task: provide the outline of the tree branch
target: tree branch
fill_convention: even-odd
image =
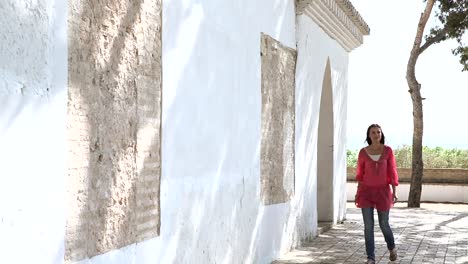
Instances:
[[[420,53],[420,49],[423,35],[424,29],[431,13],[433,7],[436,0],[428,0],[424,11],[421,15],[419,20],[413,45],[409,58],[407,66],[406,77],[410,89],[409,91],[413,96],[413,90],[418,88],[418,83],[415,74],[415,66]]]
[[[426,41],[419,49],[419,55],[423,53],[429,46],[435,43],[437,43],[443,40],[444,40],[445,36],[447,32],[447,29],[445,28],[438,33],[438,34],[431,38]]]

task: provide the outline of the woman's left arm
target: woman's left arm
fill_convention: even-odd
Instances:
[[[387,183],[393,186],[398,186],[399,184],[399,180],[397,170],[396,162],[395,157],[393,151],[389,146],[388,148],[388,152],[389,150],[387,161]]]
[[[389,148],[389,154],[387,168],[387,177],[388,182],[392,187],[392,200],[395,204],[398,200],[397,192],[396,188],[399,184],[396,162],[395,157],[391,148]]]

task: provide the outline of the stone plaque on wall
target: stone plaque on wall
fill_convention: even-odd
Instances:
[[[295,73],[297,52],[293,49],[283,45],[278,41],[265,34],[261,34],[261,83],[262,105],[261,128],[261,196],[263,203],[267,205],[288,202],[294,193],[294,163],[295,111]]]
[[[73,0],[69,2],[68,23],[68,75],[69,79],[68,110],[68,135],[69,157],[67,185],[67,216],[65,250],[65,262],[71,262],[84,259],[160,235],[160,205],[159,195],[161,168],[161,50],[161,0],[86,0]]]

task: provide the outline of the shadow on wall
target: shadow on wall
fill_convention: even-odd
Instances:
[[[334,185],[336,186],[334,191],[337,199],[338,208],[335,209],[336,220],[340,221],[345,218],[346,210],[346,203],[347,199],[346,192],[346,178],[339,174],[345,173],[346,167],[346,144],[344,144],[345,140],[341,141],[341,137],[346,137],[346,132],[347,100],[348,97],[347,92],[347,71],[337,69],[335,68],[340,66],[335,64],[331,60],[331,75],[334,82],[332,85],[334,94],[333,97],[333,110],[336,114],[334,115],[344,118],[344,120],[336,118],[334,119],[335,134],[338,138],[334,138],[334,167],[340,169],[335,174],[335,181]],[[342,87],[342,89],[335,89],[335,87]]]

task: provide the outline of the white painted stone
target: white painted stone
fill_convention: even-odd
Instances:
[[[0,247],[3,251],[0,255],[0,263],[58,263],[63,259],[64,215],[64,181],[66,173],[66,127],[65,123],[66,105],[66,92],[49,99],[40,98],[36,96],[17,95],[1,96],[0,103],[0,211]]]
[[[266,206],[261,205],[260,195],[261,75],[260,39],[262,31],[292,48],[296,47],[294,1],[231,1],[225,2],[200,1],[192,4],[173,0],[163,2],[163,16],[165,23],[163,33],[163,155],[161,193],[161,247],[156,252],[155,263],[267,263],[277,256],[282,246],[289,248],[292,225],[288,218],[292,205],[288,203]]]
[[[342,203],[346,198],[345,194],[346,182],[343,176],[346,172],[346,151],[345,147],[346,137],[346,118],[347,78],[348,53],[337,43],[327,35],[309,17],[302,15],[297,17],[298,47],[298,59],[296,83],[297,87],[296,94],[297,111],[296,116],[296,178],[297,186],[303,186],[308,188],[304,193],[304,200],[309,208],[317,208],[317,173],[316,163],[318,122],[322,85],[327,59],[330,60],[333,95],[334,130],[334,160],[329,162],[334,162],[333,189],[333,202],[335,206],[333,210],[333,223],[343,219],[346,207]],[[314,226],[313,231],[317,223],[316,212],[311,212],[304,226]]]
[[[304,239],[313,237],[317,232],[316,163],[318,114],[325,64],[330,60],[333,91],[334,133],[333,218],[335,222],[344,218],[346,194],[346,110],[348,53],[307,16],[296,16],[293,0],[265,0],[213,1],[163,0],[163,98],[161,204],[161,231],[159,237],[81,261],[86,264],[123,263],[269,263]],[[49,0],[4,1],[0,3],[0,25],[9,29],[0,33],[0,81],[0,143],[0,250],[0,263],[63,263],[65,211],[64,207],[66,168],[66,105],[67,99],[66,2]],[[261,31],[298,51],[296,82],[296,178],[295,195],[289,203],[262,206],[260,196],[261,76],[260,39]]]
[[[9,0],[1,0],[0,6],[0,165],[0,263],[59,263],[63,260],[64,217],[64,181],[66,173],[66,101],[67,61],[66,38],[66,3],[62,1],[28,0],[23,1]]]

